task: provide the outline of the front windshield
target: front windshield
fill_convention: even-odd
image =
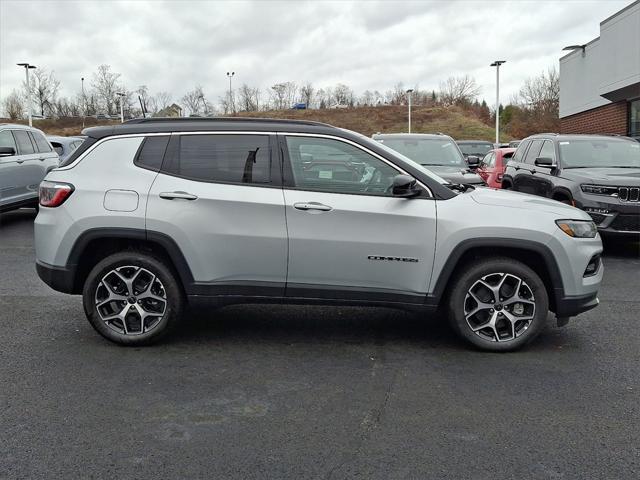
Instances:
[[[470,155],[480,156],[481,157],[485,155],[491,150],[493,149],[493,145],[489,143],[480,142],[478,143],[459,143],[458,145],[463,154],[467,156]]]
[[[444,185],[450,183],[442,178],[410,158],[380,142],[378,142],[380,147],[391,155],[399,158],[412,166],[439,183]]]
[[[424,166],[447,166],[467,168],[467,166],[462,155],[452,140],[433,138],[435,139],[398,138],[380,139],[379,141],[384,145],[413,160],[414,162]]]
[[[627,141],[619,139],[601,139],[581,139],[559,142],[560,159],[564,168],[584,168],[597,167],[604,168],[609,167],[640,168],[640,144],[635,142]]]

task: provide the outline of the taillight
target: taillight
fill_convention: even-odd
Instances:
[[[41,206],[53,208],[59,206],[66,201],[66,199],[74,192],[74,186],[70,184],[61,182],[44,181],[40,183],[39,192],[39,202]]]

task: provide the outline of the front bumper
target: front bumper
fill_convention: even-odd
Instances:
[[[592,309],[598,306],[599,302],[596,292],[585,295],[571,296],[566,296],[556,299],[555,313],[557,317],[562,318],[575,316]]]
[[[577,202],[576,206],[588,213],[596,224],[600,233],[606,235],[610,235],[636,237],[640,237],[640,202],[624,202],[617,200],[610,200],[604,201],[603,196],[590,195],[588,199],[586,198],[581,202]]]
[[[36,270],[38,275],[42,281],[55,290],[64,293],[74,294],[74,279],[75,271],[67,268],[50,265],[40,261],[36,261]]]

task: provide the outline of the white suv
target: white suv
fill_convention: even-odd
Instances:
[[[40,189],[40,212],[35,223],[37,269],[41,279],[58,291],[83,295],[84,310],[93,327],[107,339],[134,346],[155,341],[177,324],[187,303],[204,302],[210,305],[255,302],[376,305],[399,307],[425,313],[443,306],[453,327],[464,339],[487,350],[514,350],[533,338],[544,326],[550,309],[563,325],[569,317],[595,307],[603,270],[600,255],[603,245],[588,214],[559,202],[515,193],[448,184],[419,165],[379,143],[356,133],[314,122],[236,118],[232,119],[142,119],[115,126],[86,129],[87,140],[69,159],[47,176]]]

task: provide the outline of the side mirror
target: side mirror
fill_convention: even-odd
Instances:
[[[392,185],[392,193],[394,197],[409,198],[415,197],[421,194],[422,191],[417,185],[416,179],[408,175],[401,174],[394,177]]]
[[[15,148],[11,147],[0,147],[0,156],[12,156],[16,155],[16,151]]]
[[[556,164],[555,164],[553,159],[546,157],[539,157],[535,159],[534,163],[536,166],[550,168],[556,168]]]
[[[470,169],[474,169],[479,167],[480,162],[480,158],[477,156],[471,155],[466,158],[466,160],[468,165]]]

